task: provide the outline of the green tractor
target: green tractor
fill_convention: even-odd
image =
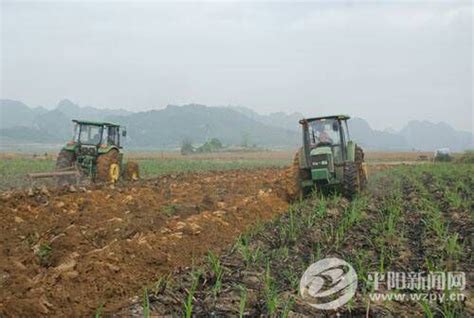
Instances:
[[[304,197],[316,188],[320,191],[326,192],[333,189],[339,190],[346,197],[351,199],[358,193],[365,188],[367,180],[367,173],[364,161],[364,152],[355,142],[350,139],[347,122],[350,117],[345,115],[319,117],[299,120],[303,131],[303,145],[296,154],[293,166],[293,174],[296,179],[296,194]]]
[[[60,183],[69,183],[73,174],[87,177],[96,182],[116,182],[121,178],[128,180],[137,180],[139,177],[139,172],[138,163],[129,161],[125,165],[123,162],[123,153],[121,153],[121,137],[126,137],[126,130],[122,129],[119,125],[105,122],[98,122],[78,120],[73,120],[74,126],[74,132],[73,139],[64,146],[57,157],[56,168],[56,172],[51,174],[53,176],[58,176]],[[67,174],[71,171],[71,175]]]

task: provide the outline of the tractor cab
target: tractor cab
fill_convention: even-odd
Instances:
[[[332,174],[336,173],[336,168],[348,160],[354,160],[349,148],[353,148],[354,144],[350,140],[347,123],[347,120],[351,117],[344,115],[338,115],[336,116],[331,116],[303,119],[299,122],[303,127],[303,142],[305,155],[308,166],[314,169],[319,168],[326,168],[326,171]]]
[[[95,122],[87,121],[73,120],[74,126],[74,131],[72,143],[80,145],[101,147],[104,148],[114,147],[121,148],[120,131],[120,126],[115,124],[103,122]],[[122,130],[122,136],[125,137],[126,135],[126,130]]]
[[[303,189],[310,189],[316,187],[321,187],[339,185],[346,183],[357,184],[357,186],[350,186],[350,196],[355,192],[351,188],[361,188],[366,178],[366,174],[363,170],[363,151],[350,139],[347,121],[351,118],[346,115],[335,115],[331,116],[317,117],[299,120],[303,131],[303,146],[300,148],[298,156],[301,185]],[[343,181],[349,177],[357,180]]]

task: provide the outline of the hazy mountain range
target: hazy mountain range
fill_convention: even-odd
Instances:
[[[142,148],[157,149],[178,147],[185,138],[198,144],[215,137],[220,139],[224,144],[231,145],[245,144],[266,147],[274,147],[293,148],[300,144],[301,139],[298,120],[304,117],[301,113],[288,114],[279,112],[266,115],[259,114],[248,108],[237,106],[215,107],[193,104],[181,106],[170,105],[163,109],[138,112],[132,112],[121,109],[100,109],[92,107],[81,107],[68,100],[62,100],[52,111],[41,107],[32,108],[19,101],[3,99],[0,103],[0,142],[3,149],[14,148],[19,149],[31,144],[57,144],[65,142],[70,138],[72,130],[71,119],[84,119],[116,122],[126,126],[128,131],[127,144],[128,148]],[[354,117],[350,122],[350,135],[359,143],[369,150],[432,150],[443,147],[450,147],[454,152],[474,148],[474,138],[473,133],[458,131],[445,123],[433,123],[426,121],[410,121],[400,131],[390,130],[380,131],[372,129],[364,119]]]

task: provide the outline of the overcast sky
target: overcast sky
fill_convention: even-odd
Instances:
[[[473,8],[471,2],[395,2],[384,4],[373,2],[306,2],[298,4],[287,2],[264,3],[224,2],[169,3],[88,1],[34,2],[1,0],[1,97],[20,100],[29,105],[52,107],[61,99],[68,98],[82,105],[139,110],[164,107],[168,104],[198,103],[209,105],[242,105],[263,113],[278,111],[296,111],[313,116],[340,112],[367,119],[374,128],[399,128],[410,119],[425,119],[436,122],[445,121],[460,129],[473,131],[473,70],[472,66],[473,42]]]

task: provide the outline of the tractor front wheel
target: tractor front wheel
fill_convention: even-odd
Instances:
[[[120,177],[120,169],[119,154],[117,150],[114,149],[104,154],[99,155],[97,159],[96,176],[96,181],[105,182],[109,182],[116,183]]]
[[[359,170],[355,162],[347,162],[344,166],[343,178],[342,185],[342,192],[344,196],[348,199],[353,199],[357,193],[359,193],[360,189],[360,185]]]

